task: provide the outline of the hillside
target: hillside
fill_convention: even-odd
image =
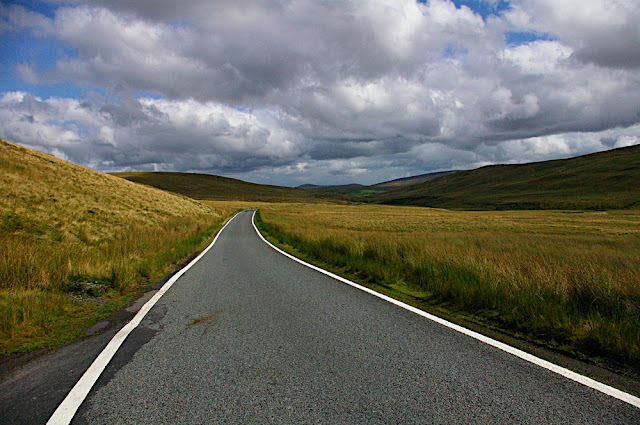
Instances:
[[[124,173],[113,173],[112,175],[134,182],[181,194],[197,200],[213,200],[222,201],[226,200],[241,201],[276,202],[316,202],[324,200],[335,200],[340,199],[337,195],[302,189],[250,183],[235,179],[207,174],[160,172],[126,172]]]
[[[58,344],[83,334],[87,328],[152,280],[160,277],[195,252],[219,226],[225,214],[192,199],[134,183],[73,164],[49,155],[0,140],[0,249],[0,356],[17,351]]]
[[[384,191],[397,189],[405,187],[416,184],[422,183],[451,174],[457,172],[457,170],[452,170],[450,171],[445,171],[429,173],[420,175],[402,178],[376,184],[369,186],[369,188],[379,191]]]
[[[4,196],[0,198],[0,210],[2,214],[4,231],[13,230],[9,222],[20,217],[21,229],[45,225],[76,234],[81,227],[93,237],[97,237],[109,231],[106,227],[116,223],[141,224],[155,224],[171,216],[178,217],[194,214],[199,215],[212,213],[208,207],[191,199],[129,182],[110,175],[97,172],[37,151],[28,149],[0,140],[0,184]]]
[[[622,209],[640,206],[640,145],[566,159],[518,165],[503,165],[489,166],[469,171],[459,172],[433,180],[370,197],[371,202],[388,204],[421,206],[458,209],[480,209],[484,210],[507,209],[580,209],[585,210]]]
[[[334,193],[346,195],[357,196],[374,195],[377,193],[401,188],[435,179],[458,171],[443,171],[401,178],[383,182],[368,186],[359,184],[331,185],[321,185],[307,184],[298,186],[298,188],[330,193]]]

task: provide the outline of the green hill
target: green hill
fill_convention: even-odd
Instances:
[[[454,173],[433,180],[370,197],[370,201],[384,204],[407,205],[460,209],[498,210],[503,209],[576,209],[581,210],[626,209],[640,206],[640,145],[572,158],[519,165],[499,165],[483,167],[475,170]]]
[[[385,191],[403,188],[412,185],[422,183],[429,181],[457,172],[457,170],[450,171],[445,171],[429,173],[420,175],[402,178],[376,184],[369,186],[370,189],[378,191]]]
[[[123,173],[113,173],[113,175],[134,182],[181,194],[194,199],[223,201],[227,200],[240,201],[275,202],[315,202],[341,199],[338,195],[324,192],[295,188],[256,184],[230,178],[206,174],[163,172],[125,172]]]

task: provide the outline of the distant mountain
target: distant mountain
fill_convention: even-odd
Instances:
[[[483,167],[475,170],[458,172],[425,182],[385,192],[372,197],[371,201],[380,203],[463,209],[618,209],[640,207],[640,145],[566,159],[516,165],[498,165]]]
[[[335,185],[320,185],[307,184],[299,186],[297,188],[321,192],[330,193],[342,194],[347,195],[353,195],[364,189],[368,188],[368,186],[357,184]]]
[[[374,195],[377,193],[399,188],[431,180],[449,174],[457,172],[455,171],[446,171],[442,172],[437,172],[402,178],[370,185],[353,184],[339,185],[324,185],[304,184],[297,188],[333,193],[356,196],[369,195]]]
[[[111,174],[132,181],[187,196],[194,199],[203,200],[230,200],[276,202],[305,202],[317,200],[336,200],[340,199],[339,195],[331,193],[326,193],[296,188],[256,184],[230,178],[205,174],[166,172],[126,172]]]

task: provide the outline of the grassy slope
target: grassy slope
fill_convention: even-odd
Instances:
[[[116,307],[151,280],[157,278],[197,250],[218,227],[226,213],[185,197],[169,193],[104,174],[28,149],[0,140],[0,243],[0,355],[59,343],[80,336],[84,329]]]
[[[135,182],[182,194],[200,200],[276,202],[316,202],[322,200],[338,199],[336,195],[301,189],[249,183],[235,179],[205,174],[160,172],[129,172],[125,173],[113,173],[113,175]]]
[[[503,165],[483,167],[479,169],[451,174],[428,182],[389,192],[370,198],[375,202],[391,204],[425,206],[459,209],[620,209],[640,206],[640,145],[573,158],[520,165]]]
[[[440,172],[437,172],[403,178],[393,180],[376,184],[368,187],[377,191],[385,191],[403,188],[409,186],[422,183],[436,179],[444,176],[450,174],[458,172],[456,171],[444,171]]]

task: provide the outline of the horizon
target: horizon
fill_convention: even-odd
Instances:
[[[162,0],[147,4],[111,0],[79,1],[75,0],[39,1],[14,0],[0,5],[0,118],[1,138],[103,172],[130,171],[166,171],[203,173],[280,186],[359,184],[368,185],[440,171],[473,169],[488,165],[526,163],[568,158],[640,143],[640,33],[636,30],[640,15],[640,2],[496,0],[405,0],[320,4],[307,0],[272,2],[254,0],[242,5],[205,1],[183,4]]]
[[[419,174],[396,178],[389,180],[378,181],[367,185],[354,182],[348,183],[342,183],[338,185],[309,182],[295,186],[277,185],[276,186],[291,188],[302,188],[302,186],[314,186],[318,187],[337,186],[359,185],[367,187],[401,180],[442,173],[453,173],[467,171],[473,171],[482,168],[494,166],[525,165],[553,161],[559,161],[583,157],[594,154],[607,152],[615,150],[630,148],[637,145],[616,147],[602,151],[593,152],[585,154],[567,157],[519,163],[503,163],[491,164],[469,169],[442,170]],[[235,179],[235,177],[227,176],[216,174],[192,172],[195,174],[203,174],[218,177],[222,177]],[[257,181],[252,181],[240,179],[236,179],[244,182],[262,185],[270,185],[270,184]],[[125,173],[143,173],[148,171],[137,171],[133,170],[122,172]],[[175,171],[156,171],[159,172],[166,172],[171,173]],[[188,174],[189,172],[184,172]]]

